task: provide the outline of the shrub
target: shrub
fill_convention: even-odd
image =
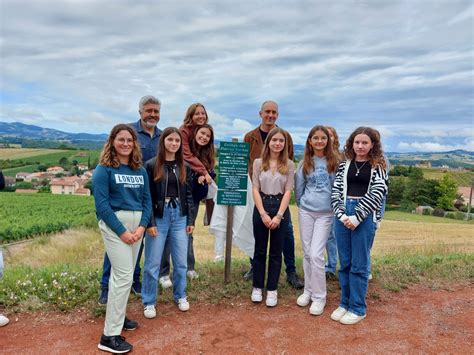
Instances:
[[[439,208],[435,208],[432,213],[433,216],[442,217],[446,216],[445,215],[445,211],[443,209]]]
[[[425,215],[432,215],[432,212],[433,210],[429,208],[427,208],[423,210],[422,214]]]
[[[452,219],[456,219],[455,214],[454,212],[447,212],[445,216],[447,218]]]

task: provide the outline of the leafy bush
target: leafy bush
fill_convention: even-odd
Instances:
[[[433,211],[432,215],[435,216],[440,217],[444,217],[445,215],[445,211],[443,209],[439,208],[435,208]]]
[[[422,214],[425,215],[432,215],[433,210],[428,208],[427,208],[423,210]]]

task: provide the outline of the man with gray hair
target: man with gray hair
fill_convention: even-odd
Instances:
[[[150,159],[156,157],[159,139],[162,131],[157,127],[160,117],[160,112],[161,104],[160,100],[150,95],[146,95],[141,98],[139,102],[139,112],[140,118],[138,121],[128,124],[135,129],[141,149],[143,163]],[[101,281],[101,293],[98,302],[101,305],[106,305],[108,297],[108,288],[111,266],[108,256],[105,253],[103,267],[103,275]],[[133,278],[132,290],[136,295],[141,295],[141,283],[140,279],[141,271],[140,262],[143,249],[143,241],[139,251]],[[130,329],[134,327],[127,324],[127,318],[123,327]]]

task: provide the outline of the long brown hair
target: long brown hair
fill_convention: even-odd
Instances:
[[[130,133],[132,137],[133,141],[133,147],[132,152],[129,157],[128,166],[134,170],[138,170],[142,164],[142,160],[141,149],[137,141],[137,135],[135,131],[131,126],[124,124],[119,124],[113,127],[102,150],[100,157],[99,164],[110,167],[118,168],[121,164],[117,155],[117,153],[113,145],[115,139],[118,134],[122,131],[126,131]]]
[[[203,104],[199,103],[195,103],[191,105],[190,105],[187,110],[183,122],[184,126],[188,127],[192,127],[194,124],[192,119],[194,115],[196,110],[198,107],[202,107],[204,111],[206,116],[206,120],[205,122],[207,125],[208,121],[208,115],[206,110]]]
[[[172,127],[166,127],[162,132],[159,140],[157,157],[154,169],[154,181],[158,181],[162,179],[166,176],[165,167],[165,163],[166,149],[164,143],[166,137],[173,133],[177,133],[179,135],[181,142],[180,146],[178,150],[175,154],[176,163],[180,171],[180,174],[178,178],[180,183],[184,184],[186,180],[186,171],[184,163],[183,153],[182,148],[182,136],[178,128]]]
[[[337,132],[335,128],[330,126],[326,126],[329,132],[333,134],[334,140],[332,141],[332,145],[333,149],[338,161],[342,160],[342,156],[340,150],[340,143],[339,138]]]
[[[303,172],[306,177],[314,170],[314,162],[313,157],[315,152],[311,143],[311,139],[317,131],[322,131],[326,135],[327,139],[327,144],[324,150],[324,155],[327,161],[327,169],[328,173],[332,173],[336,171],[338,162],[337,156],[336,155],[330,138],[328,129],[324,126],[320,125],[315,125],[310,131],[307,138],[305,147],[303,163]]]
[[[364,134],[368,136],[373,144],[372,149],[368,152],[369,162],[373,168],[379,166],[386,170],[386,164],[381,144],[380,135],[378,131],[370,127],[358,127],[349,137],[346,142],[344,149],[344,154],[347,159],[353,160],[355,157],[355,153],[353,147],[354,140],[356,136],[360,134]]]
[[[205,125],[198,126],[194,128],[190,141],[190,147],[193,154],[201,161],[208,171],[214,168],[215,164],[215,157],[214,136],[214,132],[212,126],[208,124],[203,124]],[[204,146],[199,145],[196,141],[196,136],[199,130],[204,128],[208,129],[210,132],[210,139],[208,143]]]
[[[279,154],[277,163],[278,165],[278,172],[283,175],[286,175],[288,172],[288,133],[281,128],[276,127],[270,130],[265,141],[264,146],[262,153],[262,170],[266,171],[270,169],[270,160],[271,152],[269,146],[270,141],[276,134],[281,133],[285,140],[284,148]]]

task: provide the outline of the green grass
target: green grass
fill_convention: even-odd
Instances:
[[[436,282],[472,282],[474,279],[474,253],[430,254],[398,253],[396,254],[389,254],[373,259],[372,267],[376,280],[387,290],[397,292],[411,284],[422,283],[432,284]]]
[[[96,226],[96,221],[93,197],[89,196],[60,195],[44,194],[30,194],[0,193],[0,216],[0,243],[16,241],[40,234],[51,233],[61,231],[74,226]]]
[[[403,221],[415,222],[426,223],[440,223],[461,224],[474,224],[474,220],[465,221],[446,218],[440,217],[421,215],[417,214],[413,214],[409,212],[397,211],[385,211],[384,219],[388,220]]]
[[[87,309],[95,316],[101,316],[106,310],[96,305],[99,288],[100,269],[85,265],[69,264],[61,264],[33,269],[25,266],[6,267],[4,279],[0,281],[0,288],[5,291],[0,294],[0,305],[16,312],[46,310],[70,312],[80,307]],[[371,283],[369,297],[381,299],[380,289],[385,289],[392,292],[398,292],[412,284],[438,285],[451,282],[462,283],[474,281],[474,255],[465,253],[441,254],[404,254],[392,254],[373,258],[373,273],[375,277]],[[196,264],[200,274],[198,279],[188,282],[188,296],[190,301],[217,304],[223,303],[228,304],[241,300],[248,299],[251,283],[242,279],[242,273],[248,269],[248,259],[237,259],[232,262],[231,282],[223,284],[224,263],[205,262]],[[284,280],[285,275],[282,270],[279,288],[279,297],[283,300],[294,300],[301,292],[290,287]],[[172,291],[168,288],[160,294],[159,303],[172,301]],[[329,293],[337,295],[339,290],[337,281],[329,281],[327,285]],[[301,259],[297,258],[297,268],[301,271]]]

